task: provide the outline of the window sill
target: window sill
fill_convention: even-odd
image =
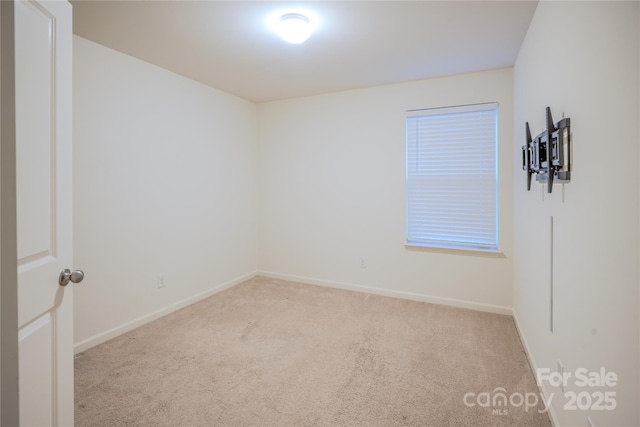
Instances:
[[[506,258],[503,252],[499,251],[482,250],[474,249],[450,248],[431,246],[425,246],[405,243],[405,249],[413,251],[447,254],[470,256],[493,258]]]

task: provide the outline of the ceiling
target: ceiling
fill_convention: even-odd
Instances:
[[[538,1],[317,1],[289,2],[250,1],[72,1],[74,9],[74,33],[80,36],[221,90],[255,102],[262,102],[490,69],[513,65]],[[268,19],[287,11],[306,11],[316,16],[317,28],[308,41],[300,45],[292,45],[281,40],[268,25]]]

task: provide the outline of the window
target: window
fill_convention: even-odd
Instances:
[[[408,111],[406,119],[406,163],[407,245],[488,251],[498,251],[497,178],[497,102],[464,106]]]

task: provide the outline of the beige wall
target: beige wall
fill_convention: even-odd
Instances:
[[[270,274],[343,287],[361,286],[374,291],[509,313],[512,305],[512,185],[513,163],[512,68],[491,71],[259,104],[259,229],[260,271]],[[500,246],[506,258],[492,258],[405,250],[405,110],[499,101],[499,184]],[[360,256],[367,258],[367,268],[360,268]]]
[[[74,230],[75,266],[86,271],[86,280],[75,288],[75,338],[77,350],[88,347],[162,313],[177,304],[254,272],[257,266],[256,231],[256,105],[83,39],[74,37]],[[157,283],[159,273],[166,275],[166,288],[158,289]]]
[[[639,425],[639,305],[638,171],[639,119],[639,4],[635,2],[540,2],[515,65],[515,146],[514,164],[520,162],[519,148],[524,142],[524,122],[529,121],[534,135],[543,130],[545,106],[550,106],[556,121],[564,113],[571,118],[573,143],[573,174],[571,184],[555,186],[553,194],[543,194],[539,185],[534,184],[530,193],[525,190],[525,174],[517,169],[514,173],[515,229],[515,272],[514,309],[516,319],[535,367],[556,370],[558,358],[564,365],[565,372],[574,373],[579,367],[597,371],[601,366],[618,374],[619,384],[615,387],[617,406],[616,411],[563,411],[566,400],[558,388],[545,387],[547,393],[554,393],[553,410],[560,425],[586,426],[588,415],[596,425]],[[550,216],[554,218],[554,332],[550,331]],[[595,391],[574,386],[574,379],[570,379],[567,391]]]

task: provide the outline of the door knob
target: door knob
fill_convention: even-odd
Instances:
[[[66,286],[70,281],[74,283],[81,283],[84,278],[84,272],[81,270],[76,270],[72,272],[68,269],[64,269],[60,274],[59,279],[59,286]]]

